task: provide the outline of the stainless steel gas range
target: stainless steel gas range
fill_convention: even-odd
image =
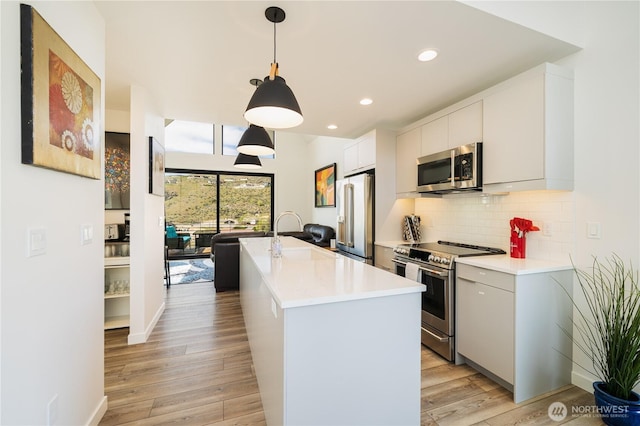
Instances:
[[[422,344],[430,348],[448,360],[453,362],[455,355],[455,258],[461,257],[487,255],[506,254],[504,250],[493,248],[443,241],[431,243],[402,244],[394,248],[395,273],[420,282],[426,286],[426,291],[422,293],[422,314],[421,337]]]

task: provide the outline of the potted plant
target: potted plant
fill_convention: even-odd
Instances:
[[[603,263],[594,257],[593,267],[588,270],[579,270],[574,266],[578,284],[586,302],[578,305],[574,299],[574,330],[581,339],[573,339],[576,347],[587,356],[592,363],[593,369],[584,368],[600,379],[593,384],[596,405],[603,421],[610,425],[640,425],[640,396],[632,390],[640,381],[640,288],[638,284],[638,274],[617,255],[613,255]]]

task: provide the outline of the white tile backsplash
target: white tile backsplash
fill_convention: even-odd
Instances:
[[[501,248],[509,252],[510,227],[509,222],[513,217],[521,217],[532,220],[534,225],[541,229],[527,234],[527,247],[526,254],[528,258],[552,260],[560,258],[565,259],[573,250],[574,239],[575,205],[573,192],[553,191],[529,191],[502,195],[476,194],[451,194],[439,199],[415,199],[415,214],[421,216],[423,241],[446,240]],[[545,222],[550,224],[550,235],[544,235]]]

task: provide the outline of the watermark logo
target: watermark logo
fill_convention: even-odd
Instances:
[[[551,420],[558,422],[563,421],[567,416],[568,412],[567,408],[565,404],[561,402],[554,402],[549,405],[548,410],[548,415]]]

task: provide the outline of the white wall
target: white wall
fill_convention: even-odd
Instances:
[[[308,176],[308,184],[310,185],[306,192],[311,196],[309,201],[312,211],[312,216],[310,222],[330,226],[336,230],[337,228],[337,216],[336,207],[315,207],[315,190],[314,186],[315,172],[314,171],[336,162],[336,180],[344,178],[344,148],[355,141],[350,139],[319,136],[309,143],[308,166],[304,176]]]
[[[129,344],[141,343],[146,341],[164,310],[164,301],[165,289],[163,279],[164,269],[164,197],[149,194],[149,137],[152,136],[164,146],[164,120],[153,100],[153,96],[140,86],[131,86],[130,146],[131,182],[130,218],[131,222],[130,241],[131,258],[130,273],[130,332],[128,340]]]
[[[104,392],[103,293],[103,213],[104,181],[91,179],[21,164],[20,155],[21,128],[20,113],[20,71],[19,2],[1,1],[1,107],[3,112],[0,116],[0,209],[2,213],[0,225],[0,252],[2,268],[0,272],[1,380],[0,423],[10,425],[46,425],[47,405],[57,395],[57,424],[85,424],[98,421],[106,407]],[[105,31],[103,19],[92,2],[29,2],[101,79],[104,94],[105,58]],[[27,229],[40,226],[46,230],[47,247],[44,255],[27,257]],[[93,244],[80,246],[80,227],[85,224],[93,226]],[[104,97],[100,108],[104,112]]]
[[[255,172],[275,174],[275,200],[274,213],[276,217],[282,211],[291,210],[299,214],[305,224],[316,221],[316,211],[313,198],[313,172],[317,167],[312,146],[314,142],[308,142],[309,137],[284,131],[276,131],[276,159],[261,159],[263,167]],[[220,133],[220,126],[215,126],[215,149],[216,155],[207,155],[171,152],[167,153],[167,168],[197,169],[202,170],[243,172],[243,170],[232,167],[236,156],[222,156],[222,139]],[[297,222],[291,218],[283,218],[280,225],[280,230],[297,230]],[[331,155],[327,153],[328,162],[336,161]],[[335,220],[335,213],[330,216]]]
[[[470,2],[474,6],[529,27],[583,46],[584,50],[561,60],[558,64],[572,68],[574,72],[575,114],[575,189],[574,194],[575,228],[572,254],[579,268],[590,265],[592,255],[607,256],[614,252],[636,265],[640,265],[640,225],[639,221],[640,173],[636,165],[639,159],[640,122],[639,98],[640,2],[595,1],[597,2]],[[573,382],[591,391],[592,376],[574,365]],[[602,227],[602,239],[590,239],[586,237],[587,222],[599,222]],[[589,365],[589,361],[574,348],[574,359],[577,364]]]

